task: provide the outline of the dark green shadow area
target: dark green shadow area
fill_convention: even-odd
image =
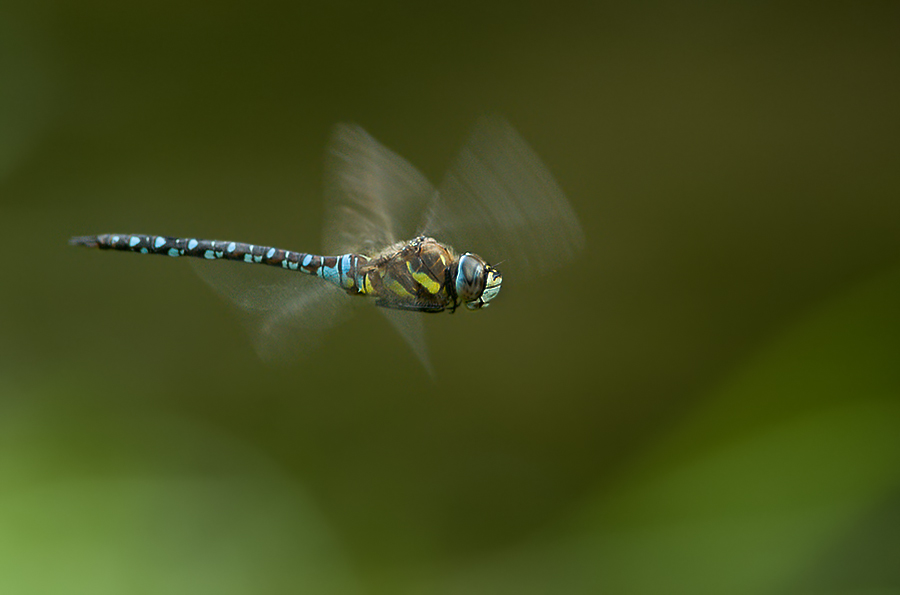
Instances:
[[[466,565],[452,573],[445,583],[429,584],[429,592],[542,593],[557,589],[570,593],[743,593],[876,592],[894,592],[900,574],[889,559],[899,551],[900,461],[900,377],[895,356],[900,352],[900,272],[893,270],[819,306],[769,342],[740,365],[667,435],[658,437],[626,471],[597,496],[558,534],[496,556],[491,562]]]

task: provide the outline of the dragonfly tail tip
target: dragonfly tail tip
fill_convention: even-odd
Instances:
[[[97,236],[76,236],[70,238],[68,244],[74,246],[97,247],[98,245]]]

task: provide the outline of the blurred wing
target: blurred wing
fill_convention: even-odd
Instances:
[[[341,124],[336,127],[329,148],[326,166],[326,218],[323,239],[325,253],[334,255],[351,252],[372,255],[399,240],[411,239],[415,235],[416,226],[435,191],[427,179],[405,160],[379,143],[359,126],[351,124]]]
[[[385,308],[379,308],[380,311],[403,338],[431,377],[436,378],[430,359],[425,338],[423,321],[424,315],[418,312],[411,312]]]
[[[430,208],[426,222],[426,232],[440,241],[448,241],[458,250],[475,252],[492,263],[503,262],[500,271],[514,270],[523,272],[544,270],[568,261],[584,246],[584,235],[578,220],[567,199],[547,169],[527,144],[505,120],[499,117],[487,117],[479,120],[469,140],[448,172]]]
[[[287,363],[295,360],[317,347],[323,333],[347,313],[351,297],[339,289],[314,277],[274,268],[216,261],[190,260],[200,277],[218,293],[239,307],[243,312],[252,337],[255,350],[262,359],[270,363]]]

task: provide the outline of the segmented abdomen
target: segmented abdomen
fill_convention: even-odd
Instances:
[[[270,247],[237,242],[136,234],[104,234],[96,236],[83,236],[71,238],[70,244],[141,253],[167,255],[171,257],[187,256],[212,260],[221,259],[274,266],[318,276],[346,289],[355,288],[357,268],[366,261],[365,257],[352,254],[337,256],[322,256]]]

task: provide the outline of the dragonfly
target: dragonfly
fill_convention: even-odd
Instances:
[[[149,234],[117,233],[72,237],[69,244],[102,249],[218,261],[227,260],[266,267],[194,267],[207,283],[252,316],[255,351],[266,361],[291,360],[316,344],[320,334],[335,323],[352,304],[372,302],[398,330],[431,376],[435,376],[424,338],[422,314],[486,309],[499,295],[503,277],[499,269],[474,252],[457,252],[452,246],[478,247],[479,253],[504,257],[503,266],[521,277],[531,277],[558,268],[581,251],[585,237],[573,209],[553,177],[521,136],[499,115],[481,118],[437,189],[410,164],[355,124],[336,125],[326,156],[325,217],[322,254],[293,251],[262,244]],[[263,269],[279,273],[278,279],[263,275]]]

